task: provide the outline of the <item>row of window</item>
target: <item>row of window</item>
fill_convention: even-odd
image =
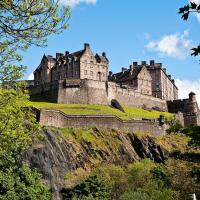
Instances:
[[[94,74],[94,72],[92,71],[84,70],[84,75],[88,75],[93,76]],[[103,78],[105,75],[104,73],[98,72],[97,75],[100,73]]]

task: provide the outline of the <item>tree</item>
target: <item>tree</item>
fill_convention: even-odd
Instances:
[[[68,27],[68,22],[70,15],[70,11],[68,7],[62,6],[59,4],[59,0],[0,0],[0,36],[1,34],[0,43],[0,78],[1,82],[19,79],[23,74],[25,67],[23,66],[18,66],[17,63],[22,60],[22,56],[20,54],[21,51],[25,51],[32,45],[34,45],[42,47],[47,45],[47,37],[53,34],[60,33],[64,29]]]
[[[36,120],[30,108],[25,108],[23,107],[28,97],[27,93],[23,90],[23,86],[19,82],[14,89],[6,89],[0,88],[0,199],[9,200],[27,199],[34,200],[39,199],[50,200],[51,196],[49,191],[44,185],[39,174],[35,171],[30,169],[22,160],[22,154],[36,141],[41,137],[38,124],[37,125]]]
[[[149,182],[145,183],[143,187],[137,188],[134,192],[133,190],[131,191],[125,192],[120,199],[121,200],[172,200],[176,199],[176,200],[180,199],[179,196],[179,192],[173,190],[169,188],[164,187],[164,185],[162,182],[154,181],[147,181]]]
[[[198,13],[196,14],[200,13],[200,4],[198,4],[194,2],[191,2],[187,4],[179,9],[179,15],[180,13],[182,15],[182,19],[186,21],[188,20],[190,14],[193,13]],[[191,53],[192,56],[198,56],[200,53],[200,45],[198,45],[197,47],[190,49],[194,52]]]
[[[51,197],[49,190],[44,185],[39,174],[35,171],[30,169],[22,160],[22,155],[34,142],[40,138],[39,127],[31,110],[31,108],[24,108],[24,104],[28,98],[28,94],[24,90],[24,86],[20,83],[15,83],[15,89],[9,88],[4,90],[0,85],[0,199],[10,200],[27,199],[33,200],[40,199],[49,200]],[[7,86],[14,82],[22,76],[26,67],[18,64],[22,60],[21,51],[27,50],[31,45],[40,46],[42,47],[47,45],[47,40],[48,36],[58,33],[67,28],[70,15],[69,8],[60,5],[58,0],[0,0],[0,80],[0,84],[6,83]]]

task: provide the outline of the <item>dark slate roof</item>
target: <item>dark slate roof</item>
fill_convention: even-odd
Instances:
[[[124,72],[121,72],[114,74],[110,77],[110,81],[120,82],[129,81],[137,79],[137,75],[138,75],[142,68],[143,67],[137,67],[133,68],[133,69],[131,73],[131,69],[125,69]]]
[[[45,57],[51,62],[55,63],[56,62],[56,58],[53,58],[53,56],[49,55]]]
[[[84,51],[85,50],[82,50],[75,52],[67,55],[68,58],[71,58],[76,57],[77,59],[81,59],[79,58],[83,55]]]
[[[191,95],[197,95],[192,91],[188,94]]]
[[[107,56],[103,56],[102,54],[102,56],[98,54],[96,54],[95,57],[98,63],[99,62],[103,62],[108,63],[109,62],[107,58],[105,57]]]

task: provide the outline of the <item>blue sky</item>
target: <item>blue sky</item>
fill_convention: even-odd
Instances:
[[[83,42],[89,43],[94,53],[100,53],[105,51],[110,61],[110,70],[116,72],[121,70],[121,67],[128,67],[134,61],[145,61],[154,60],[157,62],[162,62],[167,69],[168,73],[172,75],[180,89],[180,98],[187,97],[188,90],[193,90],[200,95],[200,89],[198,89],[200,84],[200,69],[199,58],[190,57],[190,48],[199,44],[200,40],[199,36],[200,26],[200,16],[192,15],[187,22],[183,21],[177,13],[179,8],[189,1],[171,0],[164,1],[158,0],[148,0],[144,1],[134,0],[62,0],[62,3],[70,5],[72,9],[72,17],[69,22],[70,27],[61,34],[50,37],[48,47],[44,48],[32,47],[24,54],[23,64],[27,65],[28,69],[25,78],[31,77],[29,76],[39,64],[44,53],[46,54],[55,55],[56,52],[63,52],[68,51],[72,52],[83,48]],[[200,0],[193,0],[199,4]]]

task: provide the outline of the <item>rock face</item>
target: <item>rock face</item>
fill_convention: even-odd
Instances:
[[[157,162],[163,162],[167,157],[167,152],[154,142],[154,139],[148,136],[139,137],[134,134],[125,134],[118,132],[106,138],[106,135],[99,134],[98,130],[94,130],[94,136],[97,140],[103,138],[106,143],[103,148],[95,146],[92,142],[85,139],[79,139],[79,146],[77,149],[77,144],[75,144],[64,137],[63,133],[55,129],[47,128],[43,128],[44,135],[44,139],[40,143],[35,145],[35,147],[31,149],[24,155],[24,159],[29,162],[31,167],[38,169],[42,174],[46,184],[50,187],[53,193],[53,200],[60,200],[61,198],[59,192],[62,188],[64,183],[64,179],[67,172],[74,171],[79,168],[84,168],[86,164],[91,162],[91,159],[98,159],[100,163],[111,163],[123,165],[145,158],[149,158]]]

